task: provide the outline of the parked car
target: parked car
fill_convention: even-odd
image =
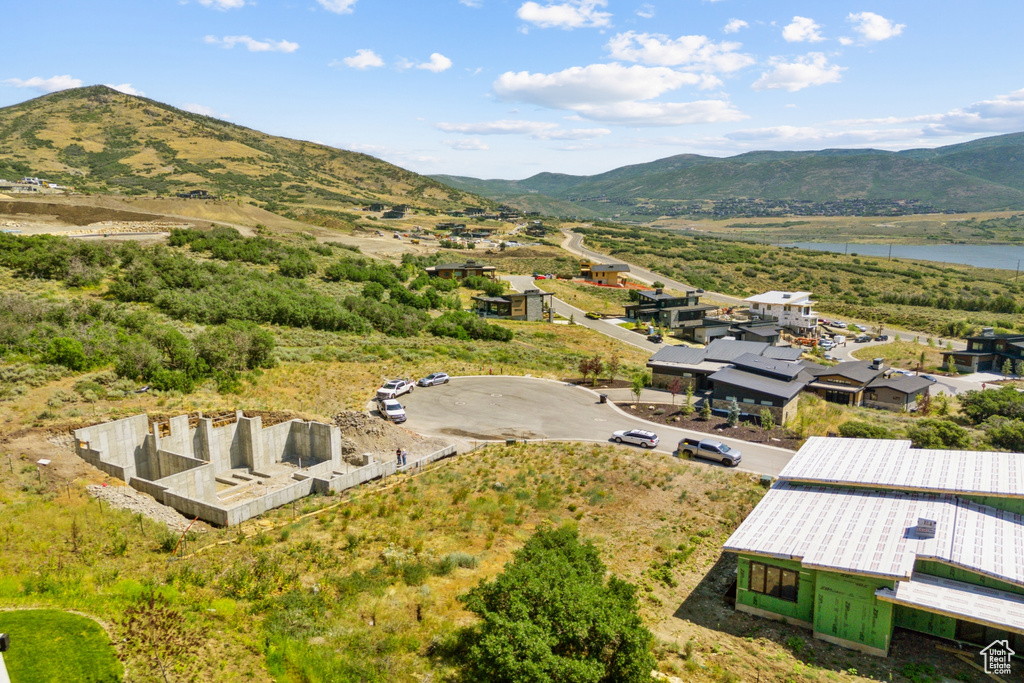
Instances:
[[[403,406],[396,399],[378,399],[377,406],[381,417],[394,423],[398,424],[406,421],[407,417]]]
[[[843,329],[847,327],[846,323],[842,321],[833,321],[831,326]]]
[[[732,448],[721,442],[709,439],[702,439],[684,438],[678,443],[677,454],[681,456],[708,458],[719,461],[723,464],[730,466],[737,466],[742,459],[741,452]]]
[[[929,381],[933,382],[937,382],[938,380],[935,376],[928,374],[921,374],[920,377]]]
[[[874,341],[878,342],[879,341],[888,341],[889,338],[888,335],[882,334],[874,337]]]
[[[592,312],[587,312],[585,315],[587,318],[597,320],[602,318],[601,314],[596,312],[590,311]]]
[[[653,448],[657,446],[659,442],[658,436],[653,432],[642,430],[624,430],[614,432],[611,439],[617,443],[627,443],[639,445],[645,448]]]
[[[656,334],[651,334],[647,336],[647,340],[653,343],[662,343],[663,339],[662,335],[655,333]]]
[[[449,382],[450,378],[448,374],[440,372],[432,373],[418,381],[417,385],[422,387],[433,386],[439,384],[445,384]]]
[[[819,318],[817,321],[818,324],[825,325],[830,325],[832,322],[828,319]]]
[[[830,350],[836,346],[835,342],[830,339],[824,339],[819,342],[819,347],[827,351]]]
[[[872,341],[872,339],[870,335],[863,334],[858,336],[853,340],[857,343],[864,343]]]
[[[377,390],[376,397],[379,399],[392,399],[403,394],[413,392],[414,385],[409,379],[393,379],[385,383],[382,387]]]

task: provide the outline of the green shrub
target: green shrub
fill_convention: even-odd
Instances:
[[[941,419],[922,419],[907,430],[907,436],[911,439],[913,448],[944,449],[950,449],[961,450],[969,448],[971,444],[970,434],[967,430],[952,422]]]
[[[839,435],[846,438],[877,439],[888,439],[892,438],[891,432],[885,427],[878,425],[874,425],[864,422],[852,420],[842,423],[839,427]]]

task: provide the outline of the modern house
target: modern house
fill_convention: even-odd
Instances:
[[[1024,334],[995,334],[992,327],[984,327],[981,335],[967,337],[967,349],[962,351],[943,351],[943,362],[947,364],[950,356],[959,371],[1001,371],[1006,360],[1010,360],[1016,370],[1017,361],[1024,361]]]
[[[980,648],[1001,639],[1019,653],[1024,645],[1024,454],[914,449],[908,441],[811,437],[787,465],[763,499],[724,544],[724,550],[737,554],[736,610],[809,629],[816,638],[878,656],[887,656],[895,628],[916,631]]]
[[[425,270],[430,277],[438,277],[444,279],[459,279],[474,276],[478,276],[487,277],[493,279],[496,271],[496,267],[471,260],[461,263],[455,263],[441,264],[425,268]]]
[[[545,292],[535,289],[528,289],[521,293],[508,293],[498,297],[486,296],[474,296],[473,300],[477,302],[477,312],[480,316],[506,318],[514,320],[539,321],[544,321],[545,306],[548,314],[548,322],[552,322],[553,310],[550,303],[554,293]]]
[[[588,280],[597,284],[609,286],[622,286],[626,279],[625,273],[629,272],[629,266],[626,264],[599,264],[584,262],[581,265],[580,277]]]
[[[696,326],[702,320],[708,311],[716,310],[717,307],[700,303],[700,294],[695,290],[690,290],[682,295],[666,294],[662,288],[651,290],[637,290],[637,302],[624,306],[626,318],[648,322],[673,329]]]
[[[760,416],[761,411],[766,408],[771,412],[776,423],[780,425],[796,416],[799,395],[813,377],[807,365],[796,361],[775,359],[749,353],[745,353],[732,361],[730,365],[709,376],[708,383],[713,389],[711,408],[728,410],[735,399],[740,408],[741,415]]]
[[[880,357],[870,361],[853,361],[840,363],[831,367],[823,367],[815,372],[815,379],[807,385],[807,390],[818,395],[827,401],[844,405],[859,406],[892,410],[915,410],[920,396],[928,393],[934,381],[916,376],[906,376],[885,367]]]
[[[769,316],[773,318],[783,327],[800,336],[810,336],[817,328],[817,313],[811,309],[814,304],[810,299],[811,294],[807,292],[786,292],[774,290],[744,299],[750,306],[750,311],[753,316]]]
[[[669,386],[675,379],[679,379],[683,387],[693,385],[696,392],[713,388],[714,384],[710,379],[715,373],[731,366],[735,360],[745,355],[762,356],[766,358],[790,362],[799,360],[802,353],[801,348],[785,347],[776,347],[763,342],[755,342],[717,339],[705,348],[695,348],[680,346],[665,346],[652,356],[646,365],[652,371],[652,387],[663,388]]]

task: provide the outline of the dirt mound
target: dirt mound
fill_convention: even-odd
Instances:
[[[426,455],[450,445],[447,441],[434,437],[424,437],[365,412],[353,411],[345,411],[334,416],[333,423],[340,428],[343,439],[342,447],[344,456],[371,453],[384,460],[394,460],[396,449],[405,448],[411,458]]]
[[[18,201],[0,201],[0,215],[7,215],[11,216],[24,215],[54,217],[59,221],[68,225],[83,226],[104,221],[144,222],[158,220],[163,217],[156,215],[101,207],[30,201]]]

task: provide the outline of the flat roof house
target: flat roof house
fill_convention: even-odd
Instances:
[[[425,270],[430,277],[437,277],[445,279],[459,279],[472,276],[481,276],[493,279],[496,271],[496,267],[471,260],[461,263],[455,263],[441,264],[425,268]]]
[[[811,309],[815,302],[810,300],[811,292],[787,292],[774,290],[745,299],[750,305],[750,310],[753,315],[770,316],[776,319],[779,325],[801,336],[808,336],[816,330],[817,324],[817,313]]]
[[[951,356],[958,370],[971,371],[1000,371],[1007,359],[1016,367],[1017,362],[1024,359],[1024,334],[995,334],[993,328],[987,327],[982,330],[983,334],[967,337],[967,350],[947,351],[943,352],[943,364],[947,363]]]
[[[878,656],[887,656],[895,627],[908,629],[982,648],[996,640],[1006,640],[1013,650],[1024,651],[1024,454],[913,449],[909,441],[811,437],[787,465],[763,499],[724,544],[724,549],[738,554],[736,610],[809,628],[816,638]]]
[[[550,304],[554,293],[544,292],[537,289],[528,289],[521,293],[508,293],[498,297],[484,296],[474,296],[473,299],[476,303],[478,315],[505,318],[514,320],[543,321],[546,304],[550,323],[553,312]]]

